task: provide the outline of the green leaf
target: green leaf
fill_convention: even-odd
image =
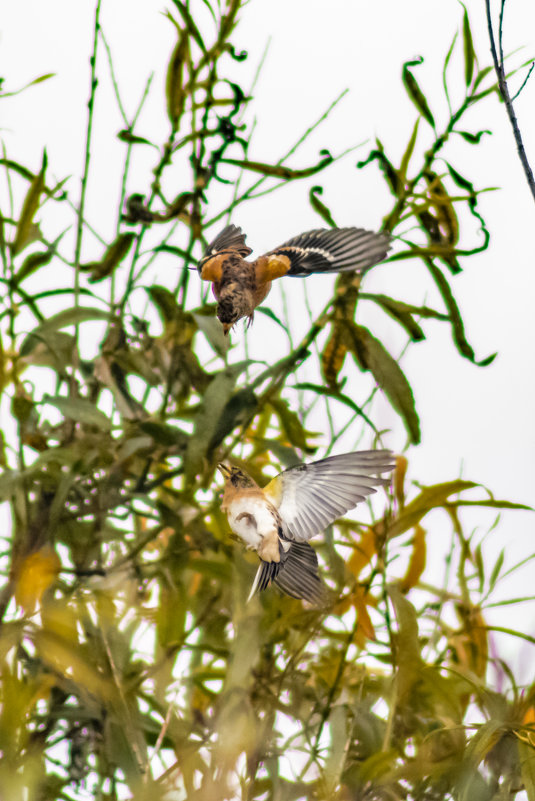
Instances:
[[[424,331],[414,318],[413,314],[419,314],[418,308],[384,295],[370,295],[366,293],[361,293],[360,298],[371,300],[378,304],[381,308],[401,325],[408,333],[412,341],[420,341],[425,339]],[[436,317],[440,314],[431,310],[427,310],[434,313],[426,315]],[[447,315],[439,315],[443,319],[448,319]]]
[[[15,255],[27,245],[31,237],[31,232],[35,215],[39,207],[40,198],[45,186],[45,182],[44,178],[47,165],[47,157],[46,150],[43,154],[42,165],[40,172],[34,176],[32,180],[24,201],[17,227],[12,248],[13,255]]]
[[[475,62],[476,60],[469,20],[466,8],[463,4],[464,9],[463,22],[463,42],[464,62],[465,84],[467,87],[471,84],[473,76]]]
[[[406,181],[408,167],[413,153],[417,138],[419,128],[420,118],[417,118],[410,138],[408,144],[401,161],[399,171],[399,178],[402,184]]]
[[[145,287],[145,290],[156,307],[164,323],[168,323],[176,319],[179,309],[177,302],[173,294],[167,288],[156,285],[149,287]]]
[[[225,405],[217,422],[208,446],[208,454],[217,448],[227,435],[233,431],[237,426],[247,424],[253,416],[258,406],[258,402],[253,390],[249,387],[244,387],[231,396]]]
[[[194,420],[194,430],[189,440],[184,462],[184,468],[187,479],[192,480],[202,468],[203,460],[207,458],[212,442],[217,431],[224,411],[234,391],[234,387],[239,374],[249,362],[240,362],[217,373],[210,382],[204,394],[203,400]]]
[[[86,263],[80,265],[80,270],[91,273],[89,280],[91,282],[96,282],[110,276],[116,268],[127,255],[136,236],[134,233],[128,232],[119,234],[117,238],[111,243],[100,260],[95,262]]]
[[[418,83],[414,77],[409,67],[419,66],[423,61],[423,57],[418,58],[404,63],[402,73],[402,79],[409,97],[412,101],[420,113],[433,128],[435,128],[435,123],[434,118],[427,103],[425,96],[420,88]]]
[[[411,442],[417,444],[421,437],[419,420],[416,410],[412,390],[404,374],[396,361],[376,338],[364,327],[346,321],[345,325],[348,336],[347,341],[349,346],[362,369],[371,371],[378,385],[385,393],[392,406],[402,418]]]
[[[535,750],[531,744],[520,741],[517,743],[522,779],[524,783],[524,788],[529,801],[535,801]]]
[[[486,129],[478,131],[476,134],[464,131],[456,130],[454,132],[462,137],[466,141],[471,144],[479,144],[480,141],[483,135],[492,135],[492,131]]]
[[[180,32],[177,43],[172,53],[168,64],[166,82],[166,91],[167,113],[173,128],[177,128],[179,119],[181,118],[184,109],[187,93],[184,84],[184,66],[189,57],[189,39],[186,30],[181,30],[174,24]]]
[[[91,320],[109,321],[112,318],[109,312],[93,308],[80,306],[64,310],[54,315],[30,332],[23,341],[20,350],[20,355],[25,356],[29,354],[44,337],[50,332],[56,331],[65,327],[82,323]]]
[[[128,129],[123,129],[117,134],[117,138],[122,141],[128,144],[144,144],[149,145],[153,147],[158,147],[153,143],[143,137],[138,136],[134,134]]]
[[[438,288],[448,310],[452,328],[453,339],[458,351],[463,357],[480,366],[487,366],[493,362],[498,353],[493,354],[479,361],[475,359],[475,354],[465,335],[464,324],[462,317],[448,282],[442,272],[434,263],[431,259],[425,259],[425,262]]]
[[[42,402],[55,406],[62,413],[64,417],[87,425],[94,426],[105,432],[111,431],[111,422],[108,416],[96,407],[93,402],[83,399],[73,399],[61,396],[53,397],[45,394]]]
[[[312,207],[328,225],[334,228],[336,227],[336,223],[329,209],[317,196],[323,194],[323,187],[319,186],[313,186],[309,192],[309,200]]]
[[[398,536],[415,527],[429,511],[436,508],[443,507],[450,496],[479,486],[473,482],[458,479],[453,481],[434,485],[423,488],[418,496],[401,510],[395,519],[388,524],[388,537]]]
[[[274,165],[246,160],[224,158],[220,160],[223,163],[231,164],[250,171],[256,172],[268,177],[274,177],[283,179],[287,181],[308,177],[320,171],[332,163],[333,158],[328,151],[324,150],[319,152],[322,157],[319,162],[311,167],[303,169],[293,169],[280,165]]]
[[[224,334],[223,328],[220,322],[213,314],[209,315],[193,313],[192,315],[198,328],[203,334],[217,355],[224,359],[226,356],[231,345],[229,337]]]
[[[296,413],[290,410],[287,402],[280,398],[273,398],[269,400],[269,404],[273,409],[279,420],[283,431],[289,442],[294,446],[308,453],[312,453],[316,450],[316,446],[310,446],[307,440],[308,436],[314,436],[313,432],[308,432],[304,427]]]

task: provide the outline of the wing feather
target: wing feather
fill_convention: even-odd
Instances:
[[[245,244],[246,236],[240,227],[230,224],[223,229],[208,246],[204,254],[204,258],[213,256],[223,251],[230,250],[236,251],[244,258],[252,253],[252,249]]]
[[[278,509],[283,522],[285,535],[294,542],[306,542],[375,491],[376,487],[388,485],[390,479],[379,477],[378,473],[391,472],[395,465],[392,453],[386,450],[356,452],[334,456],[309,464],[299,465],[282,472],[264,488],[264,492]]]
[[[286,274],[292,276],[304,276],[316,272],[340,272],[352,269],[361,273],[385,258],[390,247],[391,239],[386,232],[373,232],[358,228],[340,228],[338,229],[315,229],[301,234],[289,240],[274,250],[269,252],[265,256],[278,255],[288,256],[292,265]]]

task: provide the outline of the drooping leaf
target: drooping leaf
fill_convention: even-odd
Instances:
[[[416,444],[420,441],[420,427],[412,390],[404,374],[396,361],[376,338],[365,327],[346,322],[345,326],[348,345],[362,369],[371,371],[378,385],[385,393],[392,406],[402,418],[411,441]]]
[[[184,83],[184,69],[189,57],[189,38],[186,30],[181,30],[178,35],[178,40],[173,51],[167,68],[166,87],[167,114],[174,129],[176,128],[184,110],[187,95]]]
[[[407,593],[411,589],[416,586],[422,575],[425,569],[426,563],[426,530],[419,525],[415,527],[412,543],[412,551],[408,567],[400,583],[400,588],[403,593]]]
[[[402,79],[408,95],[420,113],[433,128],[435,128],[435,121],[427,102],[426,98],[412,72],[410,68],[422,64],[424,58],[420,57],[404,63],[402,73]]]
[[[323,187],[319,186],[313,186],[309,192],[309,200],[312,207],[328,225],[334,228],[336,227],[336,223],[328,207],[317,197],[323,193]]]
[[[117,238],[111,243],[100,260],[95,262],[86,263],[80,265],[80,270],[90,273],[89,282],[97,282],[111,275],[116,268],[127,255],[135,238],[135,234],[129,232],[119,234]]]
[[[337,386],[338,375],[343,366],[348,349],[345,339],[345,333],[343,329],[336,321],[331,327],[329,337],[323,349],[321,356],[321,367],[322,373],[329,387],[334,388]]]
[[[431,259],[425,259],[425,263],[437,286],[448,310],[452,328],[453,339],[458,351],[461,355],[479,366],[487,366],[493,362],[497,355],[497,352],[481,360],[476,360],[474,351],[466,338],[464,328],[464,323],[460,312],[448,282],[441,271]]]

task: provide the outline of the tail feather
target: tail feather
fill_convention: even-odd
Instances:
[[[318,562],[316,552],[308,543],[292,543],[285,560],[274,579],[274,583],[285,593],[293,598],[302,599],[319,606],[326,601],[327,595],[326,587],[321,580],[318,571]]]

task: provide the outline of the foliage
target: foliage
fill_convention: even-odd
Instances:
[[[395,354],[355,317],[361,303],[371,303],[398,324],[411,346],[425,338],[428,319],[449,326],[459,355],[483,367],[494,357],[476,361],[453,290],[454,278],[471,255],[487,247],[489,235],[477,204],[481,191],[452,164],[447,145],[455,135],[475,149],[486,132],[464,130],[464,114],[497,89],[476,57],[465,11],[461,46],[454,40],[444,63],[445,119],[441,122],[416,77],[421,59],[404,64],[401,79],[418,116],[398,167],[379,139],[361,166],[377,164],[393,198],[383,226],[399,238],[392,260],[420,259],[439,289],[442,309],[363,291],[352,275],[339,276],[328,303],[299,341],[267,365],[255,360],[253,330],[248,354],[225,338],[192,268],[215,228],[242,203],[325,171],[338,158],[325,149],[313,166],[292,167],[294,148],[273,165],[251,156],[250,94],[227,75],[247,56],[233,44],[241,0],[228,0],[223,13],[207,0],[194,15],[188,2],[173,0],[167,14],[177,39],[168,59],[165,104],[167,131],[161,142],[150,142],[139,127],[150,80],[133,115],[125,113],[109,47],[96,10],[86,157],[80,198],[73,199],[72,181],[52,179],[45,150],[39,170],[31,170],[5,153],[1,160],[11,192],[2,201],[0,236],[3,286],[0,374],[5,416],[0,497],[10,512],[10,529],[5,538],[5,581],[0,594],[1,785],[6,799],[169,798],[486,799],[512,797],[523,787],[535,799],[534,692],[521,693],[505,664],[495,661],[511,693],[498,692],[488,681],[489,629],[484,614],[496,584],[505,573],[503,556],[489,570],[481,541],[463,529],[462,507],[519,508],[460,478],[432,486],[406,487],[407,460],[399,456],[392,498],[384,496],[371,524],[347,517],[327,532],[318,550],[334,599],[328,610],[312,609],[270,590],[246,605],[255,559],[230,539],[215,488],[214,465],[230,454],[261,482],[273,463],[288,466],[318,451],[306,417],[319,400],[326,402],[332,450],[346,431],[382,440],[372,420],[371,398],[380,390],[403,421],[411,444],[422,437],[414,394]],[[115,232],[100,240],[85,213],[97,71],[106,52],[123,124],[124,161]],[[442,584],[423,579],[436,528],[439,509],[452,527]],[[137,152],[150,146],[157,155],[150,188],[125,197]],[[370,397],[359,404],[346,357],[374,378]],[[176,287],[151,281],[153,265],[165,258],[181,266]],[[457,55],[464,61],[462,97],[451,98],[447,72]],[[310,206],[331,226],[336,218],[316,184],[309,189]],[[74,237],[54,228],[58,207],[70,217]],[[347,409],[348,421],[337,430],[331,408]],[[268,324],[288,330],[288,322],[265,308]],[[176,174],[190,176],[177,189]]]

